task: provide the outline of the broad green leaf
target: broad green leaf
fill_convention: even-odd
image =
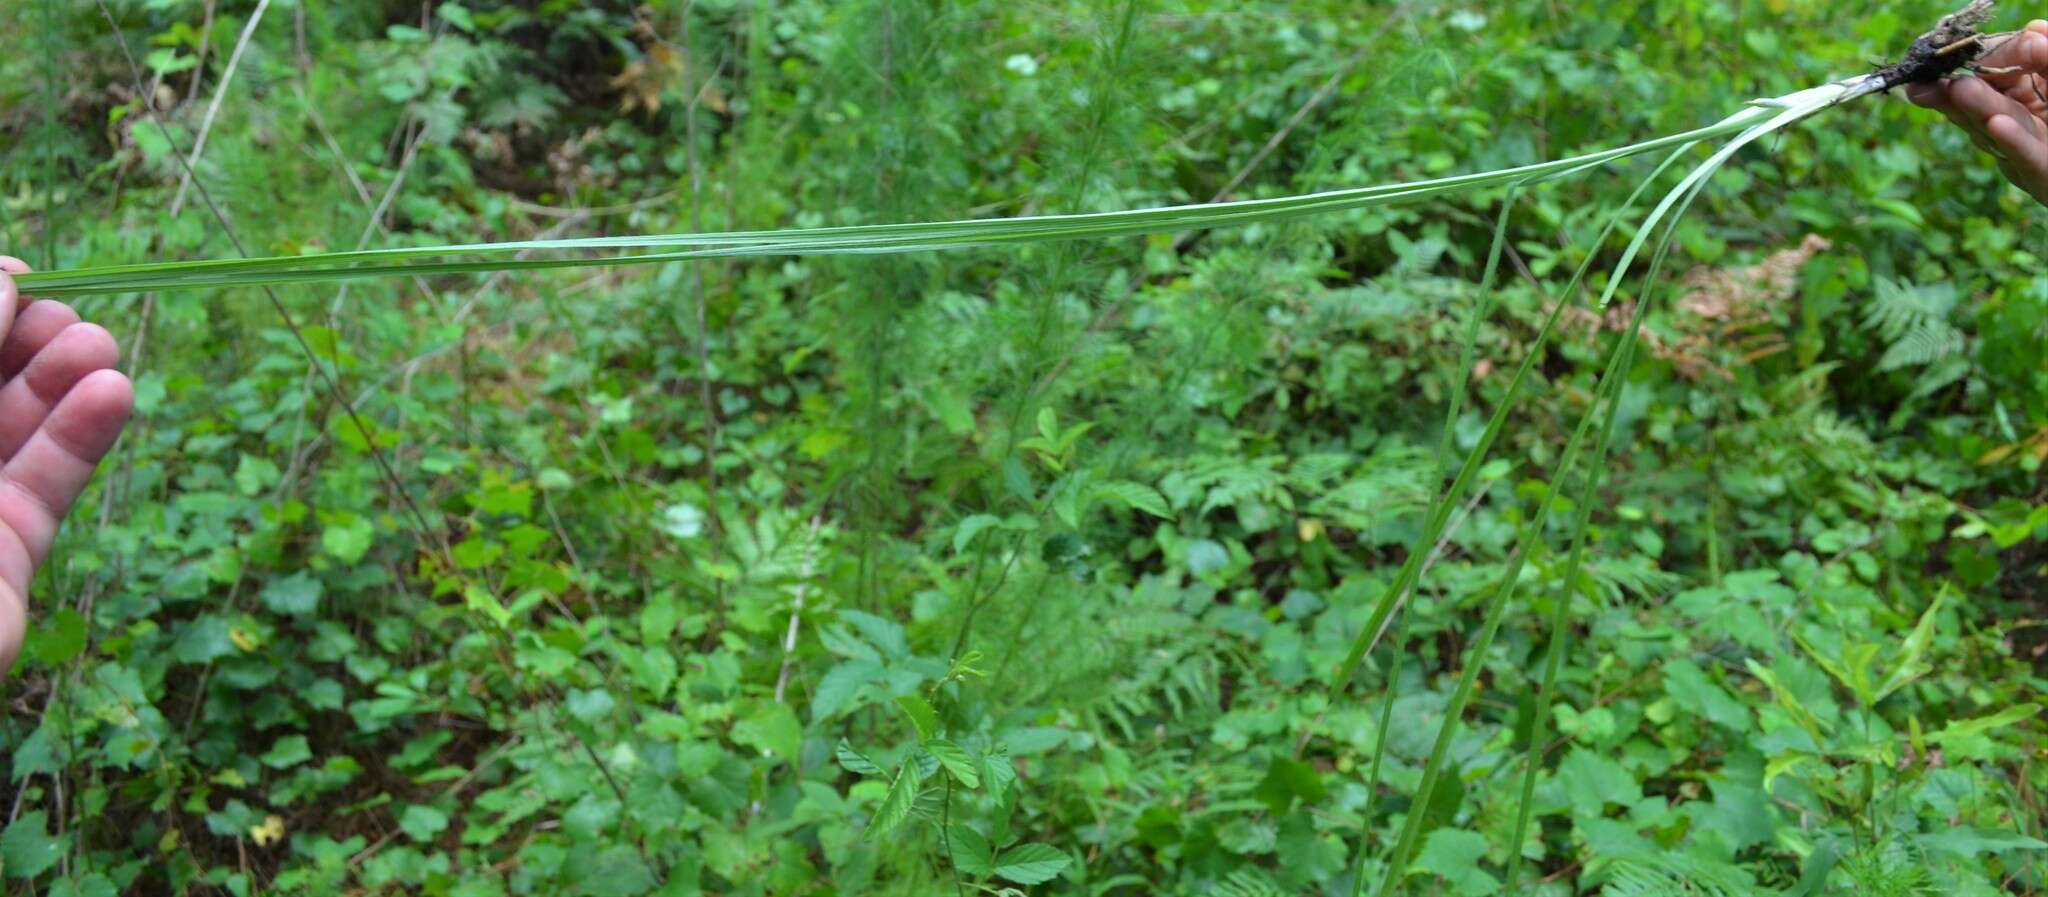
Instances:
[[[786,704],[760,699],[754,702],[752,711],[733,726],[731,737],[734,742],[753,747],[765,755],[773,756],[793,765],[798,761],[803,737],[802,727],[795,714]]]
[[[920,742],[928,742],[937,736],[938,722],[936,711],[924,698],[914,694],[897,696],[895,701],[912,723]]]
[[[423,805],[413,805],[407,807],[400,816],[399,828],[409,837],[417,841],[428,842],[448,827],[450,821],[448,815],[434,807]]]
[[[856,750],[843,738],[835,747],[835,756],[842,768],[860,775],[880,775],[884,771],[870,759]]]
[[[1170,519],[1172,515],[1166,499],[1157,489],[1141,483],[1126,481],[1110,481],[1096,484],[1092,490],[1096,499],[1106,499],[1116,502],[1129,509],[1138,511],[1163,519]]]
[[[980,533],[1001,524],[1001,519],[991,514],[976,514],[963,519],[956,527],[952,544],[955,552],[964,552],[967,546],[971,544]]]
[[[82,654],[87,643],[88,627],[84,616],[73,608],[65,607],[49,614],[43,619],[35,622],[23,645],[23,657],[32,657],[45,666],[56,667],[68,662]]]
[[[1255,794],[1270,807],[1275,814],[1283,814],[1297,799],[1309,806],[1318,805],[1327,795],[1327,789],[1320,775],[1312,765],[1283,756],[1276,756],[1269,764],[1267,772],[1255,790]]]
[[[8,877],[20,879],[34,878],[55,865],[63,850],[61,840],[49,834],[47,814],[41,810],[34,810],[22,814],[0,834],[0,864]]]
[[[265,607],[275,613],[291,616],[303,616],[316,610],[325,589],[320,580],[303,571],[289,576],[273,580],[264,586],[260,596]]]
[[[1642,799],[1642,791],[1635,777],[1613,760],[1583,747],[1574,747],[1560,764],[1557,773],[1557,780],[1574,809],[1575,815],[1584,818],[1601,816],[1605,805],[1629,806]]]
[[[1006,794],[1018,775],[1016,767],[1006,744],[998,743],[990,748],[982,757],[981,779],[988,784],[987,792],[1000,797]]]
[[[1497,892],[1500,887],[1500,882],[1481,868],[1486,850],[1486,838],[1475,832],[1446,828],[1430,833],[1409,871],[1440,876],[1450,883],[1454,893],[1468,897],[1479,897]]]
[[[901,825],[909,816],[916,802],[920,784],[916,761],[912,759],[906,759],[877,809],[867,829],[865,837],[872,839],[886,834]]]
[[[636,897],[650,893],[655,883],[655,878],[636,848],[625,844],[617,844],[603,850],[592,860],[587,871],[576,879],[576,894],[582,897]]]
[[[93,872],[70,878],[64,878],[51,882],[47,897],[118,897],[120,892],[111,880],[104,874]]]
[[[992,850],[987,838],[978,831],[964,824],[956,823],[948,829],[954,865],[963,874],[979,877],[991,874],[994,869]]]
[[[273,744],[270,750],[260,758],[265,765],[278,769],[285,769],[311,759],[308,739],[303,735],[294,734],[280,737]]]
[[[617,701],[609,691],[601,688],[593,689],[572,689],[567,690],[563,700],[565,707],[571,715],[585,722],[595,722],[611,714],[617,705]]]
[[[1053,879],[1066,869],[1071,862],[1070,857],[1049,845],[1036,843],[1030,843],[1017,846],[1003,852],[994,864],[993,872],[996,876],[1021,885],[1037,885]]]
[[[977,788],[980,782],[979,769],[980,764],[962,747],[950,741],[942,739],[932,739],[924,744],[925,748],[953,778],[966,788]]]
[[[1738,734],[1751,729],[1752,717],[1748,710],[1709,677],[1705,670],[1690,660],[1680,659],[1664,664],[1664,690],[1688,715],[1705,719]]]

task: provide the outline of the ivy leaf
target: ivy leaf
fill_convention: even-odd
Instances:
[[[996,876],[1018,884],[1027,885],[1041,884],[1054,878],[1070,864],[1070,857],[1049,845],[1034,843],[1021,845],[1004,852],[994,865],[993,872]]]
[[[62,852],[61,842],[48,834],[47,817],[45,811],[37,810],[23,814],[0,835],[0,863],[8,877],[26,879],[33,878],[55,865]]]
[[[886,834],[902,824],[908,817],[915,803],[920,784],[915,759],[906,759],[887,793],[878,807],[866,833],[866,837],[873,838]]]
[[[926,749],[952,777],[962,785],[970,789],[977,788],[980,782],[978,764],[964,748],[950,741],[942,739],[934,739],[924,745]]]

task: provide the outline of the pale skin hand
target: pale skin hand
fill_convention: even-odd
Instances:
[[[2040,202],[2048,205],[2048,20],[2035,20],[1979,61],[1980,74],[1937,83],[1911,85],[1907,90],[1908,99],[1919,105],[1940,110],[1969,134],[1976,145],[1995,156],[2004,175]]]
[[[32,302],[21,298],[10,274],[29,271],[21,260],[0,255],[0,677],[4,677],[20,649],[26,626],[30,583],[50,549],[61,522],[126,423],[133,406],[134,389],[126,376],[113,369],[120,358],[114,338],[103,328],[83,322],[70,307],[51,301]]]

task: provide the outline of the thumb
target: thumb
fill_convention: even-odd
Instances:
[[[0,256],[0,346],[4,346],[11,330],[22,302],[17,285],[10,275],[29,272],[30,267],[19,259],[8,256]]]

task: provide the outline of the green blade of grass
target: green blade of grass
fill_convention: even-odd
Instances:
[[[1598,252],[1645,192],[1674,163],[1698,144],[1688,143],[1673,151],[1640,183],[1606,223],[1595,238],[1515,372],[1478,443],[1461,466],[1451,486],[1440,499],[1433,501],[1425,517],[1424,529],[1410,549],[1407,559],[1354,642],[1332,681],[1332,689],[1342,688],[1354,674],[1358,665],[1384,635],[1418,573],[1425,552],[1433,545],[1448,522],[1449,510],[1460,499],[1484,463],[1491,446],[1503,428],[1517,396],[1550,339],[1565,307],[1569,305],[1598,259]]]
[[[1647,315],[1648,295],[1660,270],[1682,214],[1698,196],[1707,180],[1742,146],[1816,111],[1824,105],[1803,104],[1787,108],[1783,113],[1730,141],[1668,192],[1652,215],[1652,223],[1674,210],[1655,247],[1650,268],[1645,274],[1645,290],[1632,317],[1630,328],[1611,354],[1593,405],[1572,434],[1550,480],[1560,484],[1577,459],[1583,440],[1603,403],[1608,409],[1593,463],[1588,470],[1588,488],[1596,490],[1622,382],[1632,361],[1642,320]],[[1488,602],[1485,621],[1468,651],[1469,657],[1447,708],[1423,772],[1417,795],[1431,794],[1444,772],[1449,747],[1461,723],[1462,714],[1476,690],[1478,675],[1519,581],[1521,570],[1543,533],[1555,498],[1546,495]],[[1382,897],[1394,896],[1423,833],[1424,814],[1410,813],[1388,862],[1379,892]],[[1627,265],[1655,231],[1648,223],[1632,241],[1602,299],[1603,304],[1612,297]],[[1518,808],[1518,818],[1529,809],[1526,794]],[[1590,517],[1581,513],[1578,523],[1582,528]],[[1583,528],[1572,536],[1575,542],[1583,539]]]
[[[1439,447],[1429,482],[1433,485],[1442,484],[1453,442],[1456,422],[1461,414],[1465,392],[1469,389],[1481,324],[1491,315],[1495,302],[1495,282],[1507,240],[1507,229],[1520,184],[1509,186],[1496,222],[1479,291],[1479,300],[1468,316],[1464,329],[1454,387],[1449,396]],[[1362,896],[1365,877],[1364,864],[1369,855],[1366,847],[1374,799],[1380,778],[1393,699],[1397,691],[1398,661],[1405,634],[1405,628],[1397,636],[1394,654],[1396,665],[1390,668],[1389,681],[1380,715],[1379,734],[1371,764],[1370,783],[1360,816],[1368,826],[1361,833],[1357,870],[1354,875],[1354,897]],[[1435,519],[1438,509],[1446,500],[1446,494],[1441,492],[1433,498],[1425,519]]]
[[[644,264],[703,258],[912,252],[1078,239],[1094,239],[1231,226],[1420,200],[1489,187],[1565,176],[1638,154],[1739,133],[1779,114],[1775,107],[1752,105],[1708,127],[1556,161],[1418,182],[1381,185],[1285,197],[1112,212],[957,221],[719,233],[590,238],[394,248],[300,256],[207,260],[109,266],[21,275],[23,290],[50,297],[162,290],[204,289],[383,277]],[[518,253],[611,251],[666,250],[636,254],[530,259],[513,258]]]

